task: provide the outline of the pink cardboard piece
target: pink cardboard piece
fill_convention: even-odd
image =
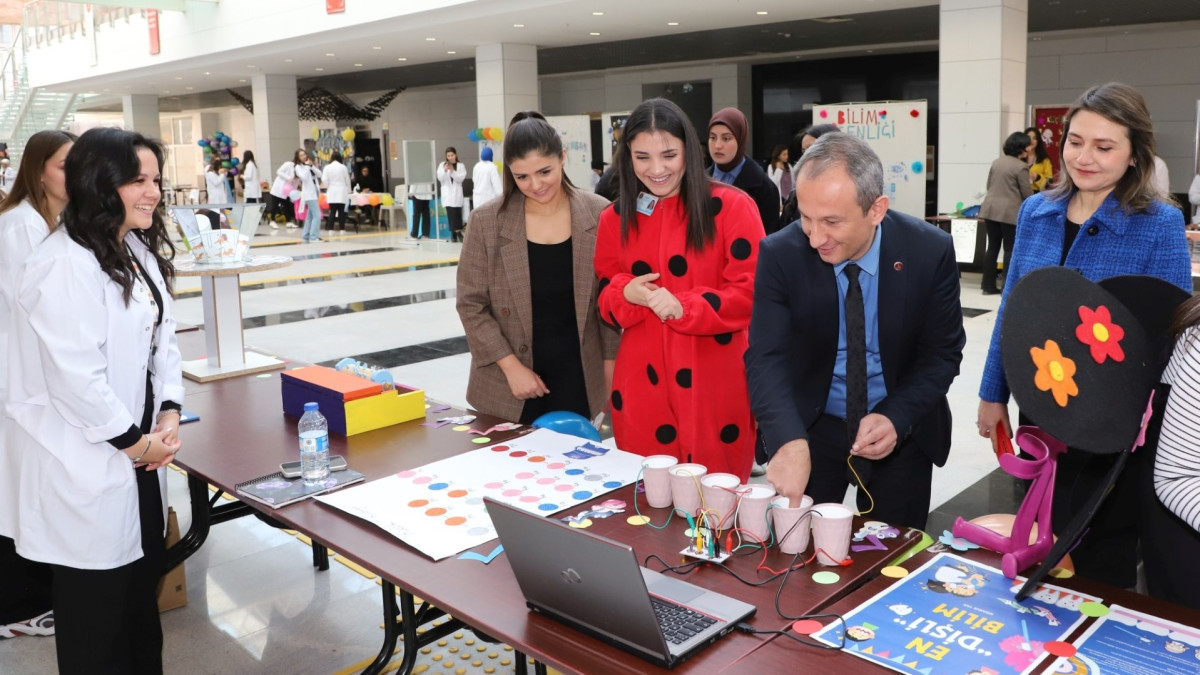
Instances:
[[[675,465],[667,470],[670,480],[670,486],[673,503],[677,514],[685,516],[696,516],[700,510],[701,502],[700,481],[707,473],[707,467],[700,464],[689,463]]]
[[[803,553],[807,548],[810,540],[811,530],[811,509],[813,505],[813,499],[804,494],[799,507],[793,508],[788,507],[789,499],[783,496],[778,496],[772,500],[773,506],[770,511],[775,537],[779,544],[781,552],[789,554]]]
[[[668,471],[671,467],[676,465],[678,461],[675,457],[667,455],[652,455],[644,459],[642,463],[642,479],[647,502],[651,508],[665,508],[672,506],[672,496]]]

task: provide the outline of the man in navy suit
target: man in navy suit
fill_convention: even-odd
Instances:
[[[880,160],[866,143],[842,132],[824,135],[802,156],[795,186],[801,219],[765,239],[760,248],[746,366],[752,405],[771,457],[766,478],[796,506],[805,493],[817,503],[843,501],[848,486],[862,482],[857,498],[860,512],[871,508],[870,517],[899,526],[923,528],[927,522],[933,464],[944,465],[951,441],[951,416],[945,393],[958,372],[965,341],[956,262],[950,236],[921,220],[889,210]]]

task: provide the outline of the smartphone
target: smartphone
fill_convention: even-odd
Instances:
[[[280,464],[280,470],[284,477],[289,478],[296,478],[301,476],[301,461],[290,461]],[[346,470],[348,467],[345,457],[338,455],[329,455],[329,470],[333,472]]]

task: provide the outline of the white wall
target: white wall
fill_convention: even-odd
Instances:
[[[1196,115],[1200,86],[1200,23],[1126,27],[1100,32],[1089,31],[1037,36],[1029,44],[1027,67],[1027,104],[1069,104],[1092,85],[1112,81],[1120,81],[1137,87],[1145,98],[1154,122],[1158,154],[1168,163],[1172,192],[1186,192],[1195,174]]]
[[[478,145],[468,139],[468,133],[477,127],[476,87],[473,82],[443,86],[410,88],[401,93],[376,121],[370,124],[373,136],[382,138],[383,123],[388,123],[390,139],[398,145],[397,159],[391,160],[389,149],[383,148],[390,162],[390,176],[394,181],[403,177],[402,140],[434,140],[439,159],[445,148],[451,145],[457,149],[459,159],[466,167],[469,175],[478,158]],[[384,92],[375,92],[351,97],[359,104],[376,98]]]
[[[542,112],[547,115],[591,114],[629,110],[642,102],[642,85],[689,81],[712,81],[713,112],[725,107],[736,107],[748,112],[751,108],[750,64],[696,64],[623,70],[604,73],[574,74],[541,78],[541,100]]]

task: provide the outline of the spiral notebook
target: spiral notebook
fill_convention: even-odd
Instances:
[[[238,484],[234,487],[238,496],[249,498],[274,508],[279,508],[318,494],[322,494],[344,486],[364,481],[365,475],[348,469],[343,471],[331,472],[325,480],[316,485],[307,486],[302,478],[287,478],[278,472]]]

